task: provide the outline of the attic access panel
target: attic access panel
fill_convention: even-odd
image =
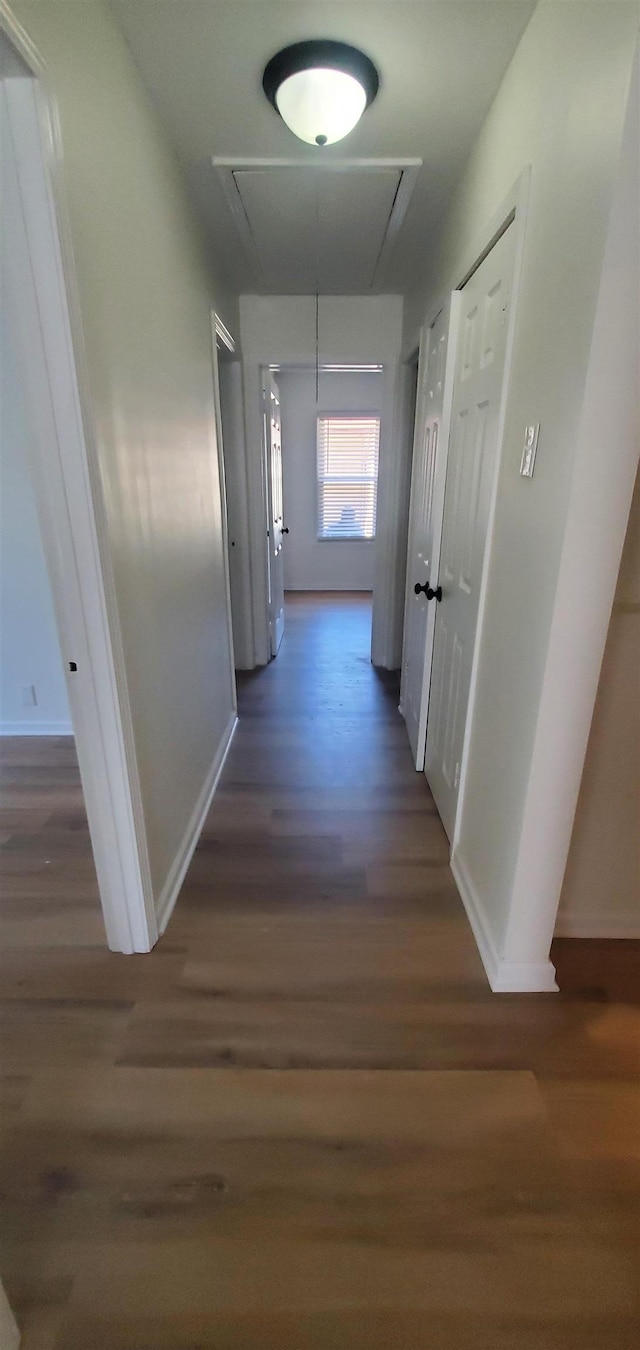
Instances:
[[[322,293],[364,293],[382,282],[394,242],[407,209],[422,160],[385,160],[335,161],[319,167],[318,162],[213,159],[214,166],[221,177],[242,243],[259,287],[270,293],[308,294],[320,289]]]

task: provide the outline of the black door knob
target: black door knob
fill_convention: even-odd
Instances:
[[[428,582],[423,584],[416,583],[414,587],[414,591],[416,595],[424,593],[428,601],[435,598],[438,603],[442,600],[442,588],[440,585],[433,590]]]
[[[281,529],[281,533],[284,534],[288,534],[289,532],[289,528],[287,527],[282,526]]]

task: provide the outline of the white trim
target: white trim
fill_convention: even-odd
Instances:
[[[255,240],[235,174],[244,171],[268,172],[274,169],[304,170],[310,168],[317,172],[350,173],[374,173],[387,170],[397,170],[400,176],[371,283],[371,289],[382,285],[397,237],[407,212],[423,162],[422,158],[387,158],[337,159],[306,156],[302,158],[239,158],[213,156],[211,162],[219,176],[243,247],[257,283],[268,290]]]
[[[606,912],[598,914],[588,915],[567,911],[558,913],[554,937],[596,939],[627,939],[640,940],[640,915],[639,911],[612,915]]]
[[[556,980],[555,968],[550,960],[527,963],[519,963],[501,959],[491,986],[493,993],[512,993],[516,994],[533,993],[556,993],[560,990]]]
[[[516,220],[519,214],[522,229],[528,206],[532,171],[531,165],[525,165],[517,179],[503,199],[489,221],[477,234],[473,242],[450,273],[448,284],[441,288],[436,298],[427,311],[426,326],[431,326],[441,309],[448,294],[452,291],[461,289],[491,250],[511,222]]]
[[[450,866],[472,930],[491,990],[495,993],[558,992],[555,976],[555,969],[551,961],[528,963],[515,963],[504,960],[499,953],[494,942],[485,908],[464,864],[458,852],[452,852]]]
[[[159,898],[157,910],[159,934],[164,933],[174,908],[201,833],[229,751],[238,722],[238,717],[234,711],[226,728],[206,779],[190,817],[180,846],[176,854]]]
[[[408,456],[394,451],[398,443],[395,430],[399,413],[397,397],[399,362],[392,360],[383,364],[383,384],[380,405],[380,434],[376,536],[374,540],[364,541],[373,545],[375,551],[371,648],[371,662],[379,668],[396,669],[400,663],[398,614],[402,614],[402,598],[398,604],[397,591],[405,583],[400,558],[398,519]],[[269,628],[266,466],[262,385],[264,372],[270,369],[268,360],[257,361],[254,357],[243,361],[245,405],[245,438],[248,506],[250,535],[251,605],[253,636],[253,659],[256,666],[267,665],[271,657]],[[291,368],[291,362],[280,362],[281,369]]]
[[[34,722],[24,721],[0,721],[0,737],[6,737],[52,737],[74,736],[72,721]]]
[[[377,511],[375,546],[371,647],[371,662],[378,668],[393,670],[398,669],[401,661],[401,631],[404,577],[401,560],[402,550],[400,519],[408,472],[409,448],[405,438],[404,445],[398,432],[402,424],[400,363],[397,358],[384,363],[381,409]]]
[[[416,495],[416,450],[421,420],[421,393],[423,386],[428,352],[427,332],[423,325],[420,329],[417,346],[413,346],[401,364],[403,393],[406,399],[408,373],[413,363],[417,363],[415,401],[413,423],[409,430],[409,497],[407,531],[407,555],[406,559],[401,662],[401,677],[399,710],[404,719],[404,705],[405,699],[408,634],[408,619],[410,600],[412,545],[415,529]],[[419,762],[419,754],[415,766],[417,771],[422,771],[424,764]],[[406,418],[406,401],[403,412]]]
[[[253,668],[253,649],[252,596],[250,582],[250,534],[248,516],[247,465],[245,427],[245,404],[243,382],[243,366],[241,360],[226,360],[219,363],[218,375],[221,386],[221,403],[223,422],[223,456],[225,468],[225,483],[231,487],[229,501],[232,505],[230,513],[229,544],[235,553],[229,552],[230,583],[233,623],[234,657],[238,669]]]
[[[29,399],[34,421],[33,472],[44,550],[51,584],[107,937],[110,948],[121,952],[148,951],[158,939],[145,828],[100,477],[94,441],[79,301],[63,186],[62,153],[58,129],[47,94],[45,66],[4,2],[0,0],[0,25],[38,79],[6,80],[3,88],[15,164],[10,175],[12,265],[10,283]],[[69,674],[70,659],[77,664],[77,673]]]
[[[46,71],[45,64],[39,51],[13,13],[10,8],[7,0],[0,0],[0,30],[4,32],[12,46],[33,76],[39,79],[46,77]]]
[[[443,385],[442,411],[436,449],[433,483],[433,519],[431,577],[439,578],[444,516],[445,493],[453,401],[456,358],[461,308],[460,292],[455,290],[447,296],[428,326],[422,328],[420,340],[416,410],[412,448],[412,498],[415,485],[413,479],[416,445],[420,438],[423,442],[426,416],[424,400],[431,331],[441,314],[448,309],[447,352]],[[425,767],[428,715],[432,674],[437,608],[432,605],[428,607],[423,674],[415,765],[417,771],[422,772]],[[410,506],[405,593],[405,629],[411,605],[416,603],[411,568],[415,551],[415,503],[411,501]]]
[[[231,699],[233,710],[237,713],[237,696],[231,596],[227,496],[224,454],[219,375],[219,363],[216,337],[218,330],[218,318],[212,311],[212,368],[214,395],[216,451],[219,479],[219,484],[215,486],[219,492],[221,504],[223,556],[229,651]]]
[[[281,371],[315,368],[312,317],[313,296],[277,297],[294,302],[299,320],[304,305],[303,339],[295,342],[279,313],[271,348],[268,332],[254,333],[252,313],[244,310],[243,302],[257,302],[258,310],[275,297],[240,296],[245,418],[245,454],[249,540],[247,555],[250,571],[249,597],[252,626],[253,666],[266,665],[271,658],[268,622],[268,586],[266,481],[262,413],[262,369],[272,370],[276,365]],[[396,430],[400,413],[398,344],[392,339],[382,342],[375,331],[370,337],[356,336],[353,341],[354,351],[370,358],[369,363],[382,367],[381,429],[378,492],[371,658],[374,665],[395,670],[400,666],[405,570],[406,542],[401,539],[400,515],[408,496],[409,437],[401,443]],[[320,343],[320,369],[326,366],[329,348],[334,347],[333,354],[349,360],[349,340],[337,351],[335,331],[332,338]],[[324,302],[370,299],[399,301],[400,297],[322,297],[321,314]]]
[[[269,582],[269,559],[267,533],[268,510],[267,505],[266,458],[263,381],[264,371],[269,369],[268,362],[243,362],[243,382],[245,402],[245,440],[249,542],[248,556],[250,583],[251,621],[253,641],[253,662],[255,666],[266,666],[271,659]]]
[[[215,338],[220,340],[220,343],[233,355],[236,350],[236,344],[231,334],[218,314],[214,312],[213,318],[214,320],[214,326]]]

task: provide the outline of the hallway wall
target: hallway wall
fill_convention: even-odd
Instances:
[[[468,895],[498,960],[511,960],[525,980],[523,949],[536,950],[540,968],[530,978],[542,977],[564,868],[560,838],[552,851],[548,822],[540,823],[541,791],[532,796],[534,750],[544,732],[541,710],[551,629],[580,435],[583,399],[608,226],[620,155],[638,22],[637,3],[556,4],[541,0],[529,23],[483,127],[433,249],[429,250],[423,283],[405,305],[405,351],[409,351],[425,312],[447,288],[463,279],[459,273],[508,192],[528,165],[531,175],[525,243],[483,631],[478,663],[475,712],[457,849]],[[541,431],[534,480],[521,479],[519,469],[525,425],[540,421]],[[619,520],[610,534],[618,559],[625,527]],[[556,742],[556,778],[561,748],[570,761],[573,749],[565,729],[561,746]],[[626,410],[619,421],[621,438],[628,437]],[[617,462],[622,464],[631,451],[620,443]],[[567,793],[573,766],[562,777],[562,790]],[[633,291],[627,297],[627,319],[632,322]]]
[[[0,305],[0,734],[61,735],[73,732],[68,699],[30,467],[30,427],[20,375],[16,365],[7,305]],[[21,686],[35,687],[37,705],[23,706],[20,694]],[[2,295],[6,294],[3,276]]]
[[[276,376],[281,398],[284,503],[285,523],[291,530],[285,541],[285,590],[326,590],[369,591],[373,588],[375,540],[319,541],[317,537],[317,487],[316,436],[317,416],[323,413],[362,412],[381,413],[383,382],[381,373],[321,373],[319,380],[319,401],[316,405],[316,379],[314,369],[280,371]]]
[[[94,455],[106,513],[106,550],[112,564],[155,907],[166,905],[193,825],[230,729],[233,709],[212,370],[211,310],[215,308],[230,328],[238,327],[233,301],[214,266],[188,199],[181,170],[147,96],[127,46],[107,3],[45,4],[16,0],[14,11],[44,59],[59,118],[63,152],[63,169],[82,326],[90,428],[89,453]]]

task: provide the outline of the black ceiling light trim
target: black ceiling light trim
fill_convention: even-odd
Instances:
[[[315,39],[297,43],[279,51],[268,63],[263,74],[263,89],[270,103],[278,111],[276,97],[278,89],[286,79],[299,72],[315,68],[325,68],[338,70],[353,76],[361,85],[365,92],[367,108],[374,101],[379,88],[379,74],[373,62],[360,50],[342,42],[322,39]]]

